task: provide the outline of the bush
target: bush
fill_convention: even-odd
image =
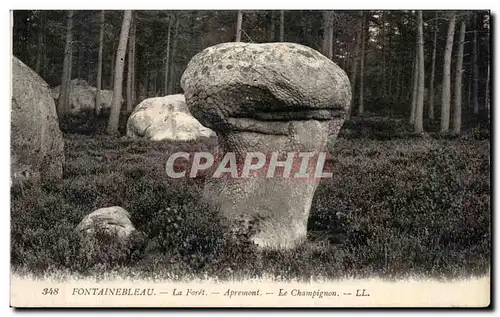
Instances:
[[[112,269],[133,271],[142,276],[179,278],[206,274],[222,279],[240,277],[258,277],[267,274],[284,278],[367,276],[379,275],[392,277],[407,274],[455,276],[488,272],[490,251],[490,181],[489,142],[470,139],[404,139],[385,141],[339,138],[331,152],[329,164],[334,177],[320,184],[313,200],[308,227],[308,240],[294,250],[259,252],[250,241],[248,232],[233,232],[217,210],[202,201],[203,179],[169,179],[164,172],[164,165],[169,154],[175,151],[211,151],[214,145],[213,140],[176,143],[139,141],[104,136],[92,137],[72,135],[66,141],[66,161],[64,180],[37,185],[28,183],[11,187],[11,264],[38,273],[61,270],[77,271],[83,274],[94,274]],[[130,212],[132,221],[138,231],[128,244],[116,244],[102,236],[89,245],[82,243],[74,229],[84,216],[96,209],[118,204]],[[379,131],[387,128],[375,125]]]

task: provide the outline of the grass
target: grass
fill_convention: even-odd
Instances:
[[[340,138],[330,152],[329,165],[334,177],[319,185],[311,209],[307,240],[293,251],[281,252],[274,251],[258,252],[245,236],[231,234],[217,211],[207,207],[200,199],[203,186],[203,175],[196,179],[169,179],[164,170],[167,157],[175,151],[211,151],[215,141],[169,142],[152,142],[96,135],[66,134],[64,177],[61,181],[37,185],[29,184],[11,187],[11,262],[13,271],[40,276],[68,272],[84,276],[104,276],[110,272],[142,278],[184,279],[205,276],[221,280],[229,279],[269,277],[309,281],[311,277],[324,279],[381,277],[386,278],[401,278],[411,276],[446,278],[483,275],[488,272],[490,265],[490,182],[489,141],[473,138],[388,138],[385,130],[380,139],[361,137]],[[117,245],[103,240],[90,250],[82,244],[73,230],[84,216],[96,209],[114,205],[120,205],[131,213],[132,221],[140,233],[135,235],[127,245]]]

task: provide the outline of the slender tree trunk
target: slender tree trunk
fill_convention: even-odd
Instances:
[[[114,82],[115,70],[116,53],[113,46],[112,56],[110,62],[111,67],[110,76],[110,90],[112,90],[114,86]]]
[[[443,70],[442,98],[441,117],[441,133],[449,133],[450,113],[451,87],[451,61],[453,44],[454,34],[455,28],[456,16],[455,12],[451,12],[449,19],[449,25],[447,34],[447,38],[445,50]]]
[[[131,67],[132,71],[131,82],[131,99],[132,105],[135,105],[137,96],[136,93],[136,77],[137,75],[135,71],[136,67],[136,38],[137,22],[136,18],[134,18],[134,22],[131,30],[132,34],[131,38],[130,38],[132,50],[131,55]]]
[[[143,86],[145,95],[144,94],[144,98],[148,98],[150,96],[149,91],[149,80],[150,76],[149,69],[147,69],[145,70]]]
[[[455,75],[455,79],[454,112],[452,130],[453,134],[460,134],[461,126],[462,100],[462,89],[463,67],[463,56],[465,37],[465,33],[466,29],[465,22],[461,22],[460,30],[458,46],[456,68]]]
[[[130,30],[130,35],[128,43],[128,51],[127,55],[128,55],[127,78],[127,103],[126,110],[128,114],[132,113],[133,109],[132,84],[132,78],[134,77],[133,62],[134,64],[133,57],[134,59],[133,52],[134,48],[133,47],[135,40],[134,28],[135,22],[135,15],[133,12],[132,14]]]
[[[435,79],[435,68],[436,62],[437,40],[438,31],[437,24],[437,19],[438,15],[436,10],[435,18],[436,20],[434,24],[434,36],[433,49],[431,67],[430,83],[429,88],[429,101],[428,116],[430,120],[434,120],[434,110],[435,104],[434,106],[435,93],[434,89]]]
[[[74,12],[69,9],[68,14],[66,32],[66,41],[64,50],[65,50],[63,65],[63,70],[62,79],[60,87],[60,91],[58,101],[57,110],[59,118],[65,117],[69,110],[68,99],[69,101],[69,88],[71,77],[71,68],[72,58],[71,60],[72,52],[72,38],[73,16]]]
[[[102,111],[100,98],[101,98],[102,73],[103,52],[104,34],[104,30],[105,12],[103,9],[100,13],[100,24],[99,41],[98,58],[97,73],[96,86],[95,107],[96,115],[100,115]]]
[[[175,62],[176,58],[176,51],[178,39],[179,25],[179,18],[177,15],[174,31],[173,37],[171,58],[170,75],[169,74],[170,80],[170,93],[173,94],[175,93],[176,84],[175,71],[176,66]]]
[[[333,11],[324,11],[323,14],[323,25],[324,29],[323,38],[323,54],[327,57],[332,60],[333,58],[333,15]]]
[[[358,111],[358,115],[362,115],[364,110],[364,71],[365,53],[365,49],[366,33],[365,31],[367,22],[364,13],[362,18],[363,20],[363,26],[361,32],[361,42],[360,63],[360,73],[359,92]]]
[[[236,35],[236,42],[241,42],[241,38],[242,24],[243,15],[241,10],[239,10],[237,14],[237,18]]]
[[[423,15],[421,9],[418,12],[418,50],[418,88],[416,104],[415,129],[415,133],[423,133],[423,111],[424,105],[425,83],[425,72],[424,49],[423,26]]]
[[[363,15],[362,11],[360,11],[355,32],[356,32],[356,40],[353,59],[351,66],[351,86],[353,99],[352,97],[351,102],[351,106],[349,109],[347,116],[348,120],[350,118],[352,113],[352,109],[354,106],[355,102],[356,82],[357,78],[358,62],[360,52],[361,38],[363,19],[362,21]]]
[[[78,46],[77,63],[76,62],[77,70],[77,78],[82,78],[81,75],[81,66],[84,56],[83,51],[81,46]],[[81,35],[79,38],[81,42],[82,40]]]
[[[418,48],[417,46],[416,50],[414,66],[413,71],[413,79],[412,100],[411,107],[410,120],[410,124],[414,125],[415,123],[415,118],[417,105],[418,85],[418,81],[419,59],[419,55]]]
[[[284,30],[284,17],[285,15],[284,10],[281,10],[280,13],[280,42],[284,42],[285,41]]]
[[[165,95],[169,95],[170,94],[169,89],[169,74],[170,56],[170,52],[171,32],[172,20],[170,19],[168,24],[167,35],[166,55],[165,58],[165,70],[164,87]]]
[[[490,65],[488,61],[487,75],[485,97],[485,110],[487,111],[488,121],[490,118],[490,111],[491,113],[490,106]]]
[[[382,11],[381,16],[382,21],[381,32],[380,30],[381,36],[381,42],[380,44],[382,48],[382,60],[381,58],[382,67],[381,90],[380,88],[379,92],[385,100],[386,94],[386,82],[388,79],[386,75],[386,61],[385,54],[386,56],[385,47],[385,11]]]
[[[40,16],[40,25],[38,30],[37,43],[37,53],[35,67],[35,72],[38,74],[42,74],[40,73],[41,69],[41,65],[43,61],[44,52],[45,48],[44,43],[45,21],[45,11],[41,11]]]
[[[115,73],[113,95],[112,99],[111,112],[109,117],[108,126],[106,132],[109,134],[113,135],[118,133],[118,129],[120,110],[122,102],[122,92],[123,76],[124,62],[127,48],[127,44],[132,14],[132,10],[125,10],[124,12],[122,25],[119,39],[119,43],[116,55]]]
[[[478,114],[479,112],[478,95],[479,90],[478,87],[478,76],[479,78],[478,71],[478,63],[477,40],[477,18],[475,14],[474,15],[474,19],[473,42],[472,56],[473,78],[473,96],[472,94],[473,102],[473,108],[474,114]]]
[[[275,40],[275,22],[274,11],[270,11],[269,14],[269,18],[270,26],[268,30],[268,36],[269,42],[274,42]]]

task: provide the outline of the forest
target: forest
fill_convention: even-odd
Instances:
[[[11,264],[20,272],[77,272],[83,274],[108,274],[110,269],[131,275],[178,278],[206,274],[220,278],[270,275],[284,278],[335,277],[381,275],[390,277],[415,274],[452,277],[486,273],[490,265],[490,143],[491,83],[490,60],[491,40],[489,11],[371,10],[243,10],[169,10],[157,11],[135,10],[17,10],[13,12],[12,54],[37,73],[52,89],[59,87],[59,96],[55,100],[59,125],[63,134],[65,159],[62,180],[11,187]],[[139,140],[127,138],[127,122],[137,105],[149,98],[182,94],[181,77],[192,58],[207,47],[226,42],[266,43],[285,42],[300,44],[316,50],[339,66],[348,76],[353,94],[350,108],[336,143],[328,147],[334,178],[318,186],[312,203],[306,242],[293,251],[267,251],[261,254],[243,237],[228,237],[223,225],[216,225],[221,215],[200,203],[203,185],[200,179],[169,180],[162,171],[167,157],[173,152],[212,149],[217,142],[212,138],[184,142]],[[142,234],[134,238],[132,245],[118,247],[99,243],[91,255],[81,252],[83,246],[73,229],[86,213],[105,206],[121,206],[130,212],[132,221]],[[71,80],[84,80],[98,91],[108,90],[112,96],[109,109],[99,110],[101,94],[95,94],[95,110],[70,114]]]

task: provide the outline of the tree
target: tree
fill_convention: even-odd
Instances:
[[[360,73],[359,95],[358,111],[359,115],[363,114],[364,108],[364,73],[365,51],[366,32],[367,26],[367,20],[363,12],[363,21],[362,25],[363,25],[361,32],[361,40]]]
[[[412,100],[411,107],[410,120],[410,124],[414,125],[415,123],[416,110],[417,106],[418,85],[419,73],[418,75],[419,65],[419,55],[418,48],[414,51],[416,52],[415,57],[413,72],[413,79]]]
[[[330,59],[334,58],[333,57],[333,22],[334,12],[329,10],[323,12],[323,54]]]
[[[116,55],[114,83],[111,111],[106,132],[109,134],[113,135],[118,133],[118,128],[120,111],[122,100],[123,71],[129,32],[132,15],[132,10],[125,10],[124,12],[122,25],[119,39],[119,43]]]
[[[133,107],[135,101],[133,95],[133,79],[135,76],[134,63],[135,65],[135,58],[134,54],[135,48],[135,16],[136,15],[132,14],[130,32],[130,38],[128,42],[128,57],[127,80],[127,108],[126,106],[127,113],[132,113]]]
[[[105,16],[105,12],[103,9],[100,13],[100,26],[99,39],[98,58],[97,73],[96,86],[95,107],[96,115],[100,115],[101,111],[101,102],[100,100],[101,96],[102,72],[103,53],[104,37],[104,28]]]
[[[442,99],[441,116],[441,133],[449,133],[450,113],[451,87],[451,61],[454,35],[456,18],[456,13],[452,11],[449,14],[449,23],[445,51],[443,67]]]
[[[243,15],[241,10],[238,10],[237,17],[236,35],[236,42],[241,42],[241,37],[242,25],[242,21]]]
[[[268,40],[269,42],[273,42],[275,39],[275,22],[274,11],[270,11],[269,14],[269,23],[270,25],[268,31]]]
[[[177,15],[175,18],[176,22],[175,24],[174,31],[172,47],[171,59],[170,76],[169,74],[170,80],[170,93],[174,94],[174,90],[175,86],[174,87],[175,80],[174,76],[175,74],[175,63],[177,44],[178,40],[179,26],[180,17]]]
[[[423,23],[422,10],[418,10],[418,37],[417,35],[418,42],[417,48],[418,54],[418,85],[416,102],[416,106],[415,125],[414,129],[416,133],[423,133],[423,112],[424,104],[425,82],[425,75],[424,46]]]
[[[351,85],[352,93],[355,97],[355,92],[357,76],[358,63],[360,51],[361,41],[361,37],[363,25],[363,13],[361,10],[358,17],[355,31],[356,37],[356,41],[354,51],[353,60],[351,66]],[[351,100],[351,106],[348,111],[347,118],[349,119],[351,115],[352,109],[354,106],[355,98],[353,97]]]
[[[46,14],[45,11],[41,11],[40,14],[39,20],[40,20],[38,30],[37,51],[35,71],[37,74],[41,74],[41,65],[43,61],[43,59],[45,48],[44,40],[45,24],[45,18]]]
[[[284,10],[281,10],[280,13],[280,42],[284,42],[284,19],[285,13],[284,15]]]
[[[477,21],[477,15],[473,13],[474,25],[473,35],[472,50],[472,56],[473,78],[473,87],[472,91],[473,107],[474,114],[479,114],[478,94],[479,90],[478,85],[479,80],[478,71],[478,59],[477,44],[478,46],[477,39],[478,38],[477,31],[478,24]]]
[[[171,33],[172,21],[171,16],[169,19],[167,31],[167,39],[166,50],[165,55],[166,53],[165,60],[165,68],[164,91],[165,95],[169,95],[169,75],[170,55],[170,51]]]
[[[462,97],[462,89],[463,67],[463,57],[465,37],[466,26],[464,21],[461,22],[460,30],[458,46],[455,76],[454,114],[453,118],[452,133],[459,134],[461,129]]]
[[[438,14],[436,10],[435,16],[434,31],[433,49],[431,65],[431,71],[429,89],[429,101],[428,116],[430,120],[434,120],[434,103],[435,93],[434,89],[435,75],[436,55],[437,47],[437,39],[438,31],[437,22]]]
[[[57,111],[59,118],[66,116],[69,111],[69,103],[70,85],[71,75],[72,53],[72,37],[73,17],[74,11],[69,9],[68,13],[66,31],[66,39],[64,51],[63,71],[62,76],[59,95],[57,107]]]

